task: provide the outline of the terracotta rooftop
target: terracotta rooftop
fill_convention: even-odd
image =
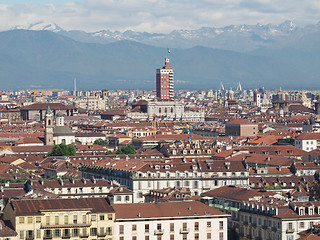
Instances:
[[[189,202],[172,202],[150,203],[144,203],[122,204],[117,204],[113,206],[116,212],[116,220],[123,219],[129,219],[150,218],[154,218],[177,217],[184,217],[213,216],[229,216],[214,208],[208,206],[198,201],[193,201]]]

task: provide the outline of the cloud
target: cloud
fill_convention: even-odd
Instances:
[[[228,25],[253,24],[259,23],[263,24],[272,23],[278,24],[287,19],[292,20],[301,25],[318,22],[320,19],[320,3],[316,0],[305,1],[297,0],[228,0],[224,1],[218,0],[163,0],[159,1],[153,0],[88,0],[84,1],[61,1],[42,4],[34,1],[11,4],[0,4],[0,30],[7,30],[15,26],[20,25],[26,26],[33,23],[42,21],[43,22],[54,23],[67,30],[75,30],[96,31],[104,29],[117,30],[123,31],[128,30],[167,33],[176,29],[194,29],[202,27],[220,27]]]

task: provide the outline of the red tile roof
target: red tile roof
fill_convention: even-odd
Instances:
[[[214,208],[208,206],[200,202],[196,201],[192,201],[188,202],[172,202],[150,203],[144,203],[122,204],[117,204],[113,206],[116,212],[116,220],[123,219],[131,219],[148,218],[169,217],[204,216],[208,215],[209,216],[215,215],[218,216],[223,216],[227,217],[228,215]]]

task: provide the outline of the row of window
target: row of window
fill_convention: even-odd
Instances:
[[[108,228],[101,227],[98,232],[98,228],[90,228],[89,232],[87,228],[78,229],[80,228],[68,229],[64,229],[44,230],[44,238],[49,238],[70,237],[88,237],[90,233],[90,236],[108,236],[112,235],[112,228],[110,227],[106,227]],[[42,230],[38,229],[36,231],[30,230],[24,231],[20,231],[19,233],[20,239],[22,239],[27,238],[25,239],[41,238],[41,231]]]
[[[63,215],[63,221],[60,220],[62,220],[60,216],[54,216],[54,223],[55,225],[64,224],[76,224],[80,223],[78,215],[73,215],[72,219],[72,223],[71,221],[71,217],[69,215],[65,215],[64,217]],[[29,216],[31,217],[19,217],[19,222],[20,224],[27,223],[33,223],[33,222],[37,223],[41,223],[41,217],[39,216],[35,217]],[[106,218],[104,214],[102,214],[98,215],[98,216],[101,221],[108,219],[109,220],[113,220],[113,215],[108,213]],[[45,219],[45,224],[48,225],[52,224],[51,218],[50,216],[46,216]],[[87,223],[87,215],[82,215],[82,222],[83,224]],[[97,215],[92,215],[91,216],[91,221],[96,221],[97,219]]]
[[[169,240],[181,239],[180,236],[178,237],[172,234],[171,233]],[[224,240],[224,234],[223,232],[219,232],[219,239],[217,240]],[[207,233],[206,239],[209,240],[213,239],[211,233]],[[194,236],[194,240],[200,240],[199,235],[199,233],[195,233]],[[182,239],[184,240],[188,240],[188,234],[182,234]],[[164,240],[163,236],[161,235],[157,235],[157,240]],[[147,240],[154,239],[147,235],[146,235],[144,239]],[[132,236],[131,240],[136,240],[138,239],[137,236]],[[124,237],[120,235],[119,240],[124,240]]]
[[[144,232],[147,233],[151,232],[150,231],[150,226],[149,224],[145,224],[144,228]],[[182,230],[184,231],[188,230],[188,222],[187,224],[186,222],[182,224]],[[199,222],[194,222],[194,231],[199,231]],[[124,225],[120,225],[119,228],[119,234],[124,234]],[[224,228],[224,223],[223,221],[219,221],[219,230],[223,230]],[[170,223],[170,232],[174,232],[175,225],[174,223]],[[133,232],[137,231],[137,225],[133,223],[131,231]],[[162,226],[162,224],[157,224],[157,226],[156,230],[159,231],[163,231]],[[207,221],[207,228],[211,228],[211,222],[209,221]]]

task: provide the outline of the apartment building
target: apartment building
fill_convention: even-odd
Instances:
[[[227,219],[228,215],[223,213],[200,202],[193,201],[191,202],[173,202],[149,203],[121,204],[114,206],[116,212],[115,229],[115,240],[149,240],[153,239],[160,240],[171,240],[180,239],[185,240],[189,239],[202,240],[227,240]]]
[[[6,206],[4,210],[3,218],[11,223],[11,225],[18,235],[16,239],[74,239],[105,239],[110,240],[114,239],[113,234],[115,214],[114,210],[107,198],[81,198],[79,199],[57,199],[35,200],[11,200]]]
[[[242,186],[248,186],[249,182],[249,173],[241,161],[235,161],[229,162],[209,160],[188,162],[180,161],[176,161],[168,159],[165,160],[149,159],[149,161],[142,159],[137,160],[128,158],[125,160],[112,160],[100,161],[93,164],[82,164],[81,173],[83,178],[104,178],[108,180],[115,180],[134,192],[134,202],[144,202],[144,195],[151,190],[162,189],[168,187],[183,187],[190,188],[192,195],[200,195],[201,192],[227,185]]]
[[[201,195],[202,201],[211,206],[231,215],[228,221],[229,226],[235,230],[241,239],[246,240],[256,239],[265,240],[294,240],[300,237],[299,232],[305,231],[320,223],[320,201],[300,202],[288,202],[290,200],[278,193],[266,192],[243,188],[234,188],[226,186],[221,188],[206,192]]]
[[[78,179],[64,180],[60,178],[57,180],[47,180],[45,181],[41,180],[37,181],[35,180],[33,181],[29,180],[25,185],[28,192],[32,195],[33,190],[42,190],[42,192],[47,192],[55,195],[60,198],[72,198],[105,197],[109,197],[112,203],[133,203],[133,192],[125,187],[116,182],[112,181],[108,181],[104,179]]]

